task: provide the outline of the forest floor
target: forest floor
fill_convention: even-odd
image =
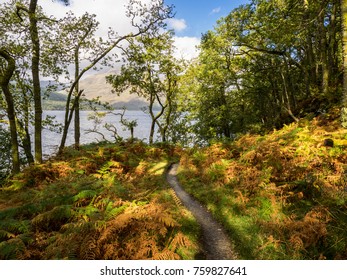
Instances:
[[[206,207],[213,216],[225,229],[240,259],[347,259],[347,130],[340,127],[338,110],[333,110],[313,118],[307,118],[262,135],[246,134],[231,142],[216,142],[207,147],[184,150],[181,154],[178,175],[179,181],[186,191]]]
[[[66,149],[64,156],[52,159],[41,165],[32,166],[10,179],[0,189],[0,259],[121,259],[125,260],[142,259],[198,259],[204,257],[199,244],[200,227],[192,215],[174,199],[175,197],[165,178],[166,170],[169,162],[178,160],[179,149],[172,146],[149,146],[141,142],[134,143],[106,144],[99,143],[81,147],[78,151],[71,148]]]
[[[43,164],[28,167],[19,174],[8,179],[0,188],[0,259],[186,259],[347,259],[347,130],[340,127],[336,112],[332,112],[300,121],[263,135],[244,135],[231,142],[217,142],[205,147],[183,148],[166,144],[147,145],[141,142],[112,144],[100,143],[83,146],[79,151],[68,147],[63,156],[51,159]],[[172,162],[180,163],[169,168]]]

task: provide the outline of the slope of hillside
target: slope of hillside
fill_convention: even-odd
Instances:
[[[112,92],[112,86],[106,82],[106,76],[111,74],[115,72],[108,72],[106,73],[99,73],[88,76],[80,81],[80,89],[84,91],[84,98],[91,100],[98,98],[103,102],[107,102],[115,108],[122,108],[124,107],[129,110],[140,110],[144,107],[148,107],[148,102],[145,98],[139,97],[135,94],[130,94],[129,91],[126,91],[118,95],[118,94]],[[66,106],[66,90],[59,89],[59,92],[53,93],[43,98],[43,106],[45,110],[64,110]],[[49,81],[42,81],[43,94],[44,93],[44,89],[49,83]],[[85,108],[82,104],[82,109]]]
[[[101,101],[110,103],[115,107],[120,108],[124,106],[128,109],[134,110],[138,110],[147,105],[147,101],[143,98],[138,97],[137,95],[131,94],[127,91],[122,93],[118,96],[116,93],[112,93],[112,86],[106,82],[106,76],[112,73],[100,73],[98,74],[92,75],[80,81],[80,89],[84,89],[84,94],[87,99],[93,99],[99,97]]]
[[[198,242],[199,228],[196,222],[167,187],[164,172],[168,163],[179,160],[178,177],[182,186],[206,207],[227,231],[239,258],[244,259],[347,259],[347,130],[340,128],[336,110],[310,120],[306,119],[265,135],[244,135],[235,141],[227,143],[216,143],[206,147],[183,149],[168,145],[148,146],[140,142],[87,146],[78,151],[68,150],[63,158],[54,159],[42,165],[32,166],[7,181],[6,186],[0,188],[0,259],[72,259],[130,259],[192,259],[202,257]]]
[[[180,181],[187,191],[200,200],[227,229],[231,238],[234,242],[241,258],[250,259],[347,259],[347,130],[340,128],[337,118],[338,111],[330,114],[324,114],[310,121],[304,120],[297,124],[292,124],[264,136],[246,135],[234,142],[228,144],[218,143],[205,148],[194,148],[187,151],[181,156],[179,176]]]

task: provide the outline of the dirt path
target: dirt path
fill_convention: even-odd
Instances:
[[[201,226],[202,230],[202,243],[206,259],[211,260],[221,260],[236,259],[236,255],[233,250],[230,241],[220,224],[215,221],[212,216],[200,203],[195,200],[187,193],[183,189],[180,185],[176,177],[177,173],[178,164],[173,164],[170,168],[167,174],[167,180],[170,185],[174,190],[186,208],[191,211],[194,216],[198,222]]]

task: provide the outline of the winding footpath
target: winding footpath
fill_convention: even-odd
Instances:
[[[167,180],[169,184],[173,189],[178,197],[182,202],[185,207],[191,212],[201,226],[202,230],[202,243],[204,252],[206,259],[211,260],[228,260],[237,258],[235,253],[232,248],[232,246],[228,237],[225,233],[222,227],[219,223],[215,221],[211,214],[201,204],[191,197],[188,193],[183,190],[178,181],[176,176],[177,174],[178,164],[172,164],[167,173]]]

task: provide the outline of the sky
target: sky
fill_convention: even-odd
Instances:
[[[219,18],[226,16],[235,8],[243,4],[249,3],[249,0],[165,0],[166,4],[171,5],[172,3],[175,7],[176,14],[175,19],[179,24],[180,21],[181,25],[177,24],[176,32],[177,36],[185,36],[201,38],[201,34],[213,28]]]
[[[243,4],[246,4],[250,2],[249,0],[167,0],[164,2],[168,5],[174,5],[175,17],[168,23],[169,27],[174,29],[176,34],[175,42],[178,49],[178,56],[182,56],[188,59],[197,56],[198,52],[195,46],[199,44],[201,35],[212,29],[215,25],[218,19],[226,16],[235,8]]]
[[[166,5],[174,5],[174,9],[175,17],[168,21],[168,27],[175,30],[175,45],[177,49],[176,56],[181,58],[190,59],[198,55],[198,51],[196,48],[200,41],[201,35],[214,27],[218,19],[229,14],[233,9],[243,4],[249,3],[251,0],[165,0]],[[128,19],[125,15],[125,6],[129,0],[70,0],[71,5],[67,7],[55,0],[39,0],[38,2],[43,8],[44,12],[48,15],[52,15],[58,18],[62,18],[69,10],[73,11],[75,15],[79,16],[86,12],[96,14],[97,19],[100,23],[98,34],[96,35],[106,37],[109,26],[111,27],[121,35],[125,35],[132,29]],[[10,0],[0,0],[0,4],[4,2],[8,2]],[[153,0],[139,0],[143,2],[149,2]]]
[[[177,48],[176,56],[188,59],[195,57],[198,53],[196,47],[199,43],[202,34],[213,28],[218,19],[229,14],[232,10],[240,5],[248,3],[251,0],[165,0],[166,5],[174,5],[175,18],[170,20],[168,23],[169,28],[175,30],[175,44]],[[76,15],[80,15],[86,12],[97,14],[97,19],[100,23],[100,27],[99,36],[105,36],[109,26],[113,27],[119,34],[126,34],[130,29],[130,25],[128,20],[125,16],[125,5],[129,0],[71,0],[71,5],[68,7],[58,3],[58,1],[46,0],[39,0],[39,4],[43,7],[45,12],[49,15],[53,15],[58,18],[64,16],[67,11],[72,10]],[[151,1],[149,0],[140,0],[143,1]],[[8,0],[0,0],[1,2]]]

